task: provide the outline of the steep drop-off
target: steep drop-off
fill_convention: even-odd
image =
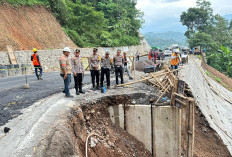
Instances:
[[[7,45],[12,45],[14,50],[22,50],[31,49],[35,47],[39,49],[55,49],[62,48],[65,46],[73,47],[76,45],[66,35],[63,31],[61,26],[51,12],[47,10],[42,6],[37,6],[31,7],[23,6],[15,8],[7,4],[0,5],[0,51],[5,51]]]

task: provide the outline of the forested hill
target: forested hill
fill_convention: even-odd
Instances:
[[[143,35],[148,42],[151,46],[157,46],[163,49],[169,47],[173,44],[177,44],[181,46],[187,46],[186,40],[186,36],[185,38],[184,33],[179,32],[175,32],[169,31],[170,32],[158,33],[151,32],[145,33],[143,33]]]
[[[36,9],[36,5],[42,5],[53,12],[65,32],[74,42],[74,43],[80,47],[107,46],[125,46],[136,45],[140,44],[141,37],[139,35],[138,31],[141,26],[143,21],[142,19],[143,13],[136,9],[136,2],[133,0],[0,0],[1,4],[2,3],[6,2],[17,7],[20,5],[25,5],[33,7]]]

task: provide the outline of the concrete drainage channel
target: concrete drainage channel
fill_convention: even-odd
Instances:
[[[180,108],[171,106],[160,106],[152,105],[154,95],[143,93],[135,93],[137,94],[123,95],[116,95],[104,97],[88,104],[77,105],[72,108],[70,113],[67,118],[61,122],[48,134],[46,138],[41,141],[34,151],[34,156],[57,156],[72,156],[85,157],[92,156],[111,157],[138,156],[168,156],[172,157],[177,156],[181,156],[182,151],[181,146],[187,138],[187,134],[181,134],[181,123],[183,120]]]

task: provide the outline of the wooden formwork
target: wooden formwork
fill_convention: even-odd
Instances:
[[[172,106],[174,110],[175,109],[179,107],[181,120],[178,124],[180,128],[181,128],[179,133],[181,138],[179,141],[181,143],[179,143],[186,152],[183,153],[188,157],[193,157],[194,151],[194,119],[195,119],[194,115],[194,111],[195,103],[193,98],[188,96],[190,91],[184,81],[179,80],[177,77],[178,69],[176,70],[171,70],[167,67],[165,67],[165,69],[155,73],[149,73],[149,76],[145,77],[146,76],[140,76],[142,80],[139,80],[120,85],[117,86],[124,86],[133,84],[141,82],[146,82],[155,87],[159,89],[158,98],[154,101],[153,105],[158,106]],[[167,94],[170,98],[170,101],[168,101],[162,102],[162,98],[166,96]]]

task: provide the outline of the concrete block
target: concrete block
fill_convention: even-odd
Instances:
[[[8,65],[6,65],[7,67],[8,72],[8,76],[15,76],[15,72],[14,65],[12,64]]]
[[[126,120],[125,125],[126,123],[126,131],[130,134],[134,136],[134,137],[145,145],[145,148],[151,152],[152,148],[151,143],[152,145],[151,138],[152,140],[151,129],[151,109],[150,105],[139,105],[135,104],[137,105],[131,105],[127,106],[126,114],[125,118]]]
[[[174,107],[170,106],[160,107],[162,106],[156,107],[157,106],[153,107],[153,128],[154,132],[153,141],[154,141],[153,152],[155,157],[180,157],[181,155],[181,109]]]
[[[8,75],[8,73],[7,66],[1,65],[0,66],[0,77],[7,77]]]
[[[110,115],[111,120],[114,125],[120,127],[124,129],[124,108],[123,110],[124,106],[125,105],[119,105],[115,106],[111,106],[108,108]]]

